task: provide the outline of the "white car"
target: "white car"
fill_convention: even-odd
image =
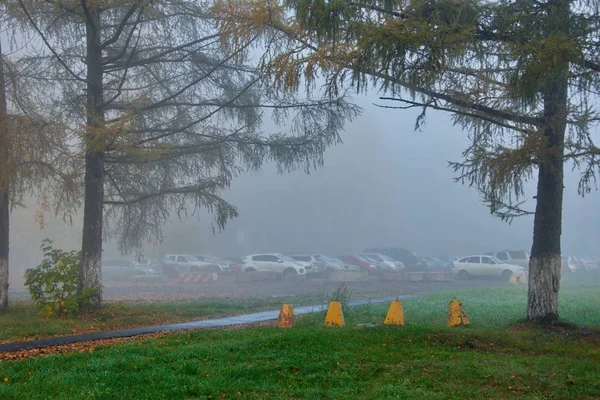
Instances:
[[[288,256],[278,253],[265,253],[261,254],[255,254],[246,256],[243,261],[242,266],[242,272],[249,272],[260,271],[267,272],[275,272],[284,275],[302,275],[306,274],[306,268],[301,264],[292,258]]]
[[[167,254],[166,258],[178,264],[184,272],[196,272],[205,271],[220,272],[221,270],[219,266],[209,262],[204,262],[199,260],[196,256],[189,254]]]
[[[572,256],[562,256],[561,259],[561,270],[562,272],[571,273],[578,272],[579,267]]]
[[[523,267],[516,265],[506,264],[492,256],[486,255],[471,255],[454,262],[452,271],[454,275],[461,279],[466,279],[471,276],[477,277],[480,276],[499,277],[508,280],[512,274],[518,276],[526,272]]]

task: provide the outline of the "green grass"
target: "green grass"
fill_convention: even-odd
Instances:
[[[500,328],[522,321],[525,317],[527,297],[527,288],[523,286],[511,287],[476,289],[449,291],[422,297],[417,297],[402,302],[406,318],[406,324],[414,326],[426,326],[438,328],[446,326],[447,320],[448,303],[455,298],[461,301],[471,321],[471,327]],[[562,289],[559,299],[559,304],[561,319],[574,324],[588,326],[600,325],[600,286],[570,286]],[[386,315],[388,304],[372,304],[364,306],[353,307],[347,314],[351,317],[357,315],[364,319],[370,318],[370,322],[381,322]]]
[[[0,313],[0,342],[22,340],[95,331],[102,331],[132,327],[166,324],[231,315],[236,315],[279,308],[283,299],[254,299],[203,299],[192,301],[180,301],[175,303],[161,302],[122,302],[108,303],[100,309],[87,312],[82,312],[73,317],[61,318],[47,318],[40,316],[34,305],[28,302],[20,302],[12,304],[8,313]],[[311,304],[316,300],[312,298],[300,298],[299,302],[303,304]]]
[[[507,288],[459,291],[406,300],[404,306],[407,325],[402,327],[355,328],[356,323],[381,322],[387,307],[374,304],[346,309],[347,326],[339,329],[322,327],[322,313],[298,318],[298,327],[291,329],[264,328],[240,330],[210,330],[168,335],[152,339],[99,347],[89,353],[73,353],[0,363],[0,399],[171,399],[178,398],[385,399],[427,399],[522,398],[533,399],[600,398],[600,331],[596,329],[524,329],[523,325],[512,326],[524,316],[525,288]],[[600,288],[585,287],[577,291],[566,287],[561,296],[561,311],[565,320],[572,323],[598,326],[600,322]],[[453,329],[444,326],[448,303],[454,296],[462,301],[472,322],[472,327]]]

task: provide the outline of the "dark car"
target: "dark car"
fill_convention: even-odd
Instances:
[[[218,266],[219,270],[218,272],[233,272],[237,270],[237,264],[230,260],[224,259],[220,257],[208,254],[195,254],[196,258],[201,261],[211,263]]]
[[[229,262],[230,262],[230,270],[233,272],[238,272],[242,271],[243,267],[244,257],[241,257],[235,256],[233,257],[225,257],[223,258]]]
[[[432,257],[418,256],[417,258],[420,263],[420,270],[443,272],[447,272],[452,271],[453,263],[446,262],[436,257]]]
[[[454,256],[450,256],[444,255],[442,256],[438,255],[433,257],[439,259],[442,261],[448,263],[453,264],[454,262],[459,260],[459,257]]]
[[[103,260],[101,266],[102,281],[113,280],[128,279],[134,276],[148,275],[148,268],[138,263],[127,260]]]
[[[404,248],[398,247],[379,247],[375,248],[369,248],[365,249],[362,253],[376,253],[383,254],[389,257],[394,260],[402,262],[405,266],[407,270],[414,270],[419,269],[419,261],[417,258],[416,254]]]
[[[155,259],[162,267],[163,274],[168,277],[171,278],[175,278],[179,276],[180,274],[180,269],[177,263],[169,259],[165,258],[160,258],[162,259]]]

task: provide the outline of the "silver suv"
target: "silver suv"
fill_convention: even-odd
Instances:
[[[242,266],[242,271],[247,272],[259,271],[268,272],[273,272],[285,275],[302,275],[306,274],[306,269],[292,258],[279,253],[265,253],[261,254],[255,254],[246,256],[243,261]]]
[[[495,257],[499,260],[507,264],[518,265],[528,270],[529,268],[529,263],[530,253],[524,250],[502,250],[504,251],[490,252],[485,255],[490,255]]]

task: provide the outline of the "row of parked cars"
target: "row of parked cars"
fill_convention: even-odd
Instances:
[[[459,258],[451,256],[437,256],[433,257],[419,256],[409,250],[398,247],[366,248],[362,253],[333,256],[316,253],[262,253],[252,254],[241,257],[220,257],[207,254],[167,254],[162,258],[137,259],[136,261],[122,260],[108,260],[102,262],[102,275],[105,280],[124,279],[137,275],[164,275],[173,279],[184,272],[193,272],[208,271],[223,274],[238,272],[248,272],[263,271],[289,275],[321,274],[338,271],[364,271],[372,276],[384,272],[415,271],[430,271],[451,272],[460,279],[472,276],[495,276],[506,277],[512,274],[518,275],[527,272],[529,263],[529,252],[521,250],[504,250]],[[563,270],[569,272],[598,269],[600,262],[584,257],[563,257]]]
[[[562,271],[567,273],[586,272],[600,271],[600,258],[595,259],[590,257],[582,256],[562,256]]]
[[[162,258],[138,259],[134,261],[128,260],[102,260],[102,275],[104,280],[124,279],[138,275],[165,275],[169,277],[176,277],[185,272],[193,272],[208,271],[221,273],[265,271],[289,275],[321,274],[338,271],[364,271],[370,274],[379,274],[384,271],[393,272],[406,270],[429,269],[451,269],[451,263],[437,258],[417,257],[412,253],[402,249],[388,248],[366,249],[363,253],[332,256],[316,253],[260,253],[239,257],[220,257],[204,254],[167,254]]]
[[[194,272],[207,271],[223,273],[238,270],[238,263],[228,259],[222,259],[218,257],[210,255],[194,254],[168,254],[161,258],[139,258],[134,261],[130,260],[102,260],[102,274],[103,280],[111,280],[126,279],[133,276],[148,275],[164,275],[170,278],[178,277],[183,272]]]
[[[517,275],[528,273],[530,256],[529,252],[522,250],[502,250],[504,251],[491,252],[481,255],[473,255],[461,258],[453,263],[453,273],[458,277],[463,279],[472,276],[499,276],[505,278],[509,278],[512,274]],[[594,259],[590,257],[563,256],[561,262],[561,268],[562,274],[567,274],[579,272],[585,272],[600,271],[600,259]]]

